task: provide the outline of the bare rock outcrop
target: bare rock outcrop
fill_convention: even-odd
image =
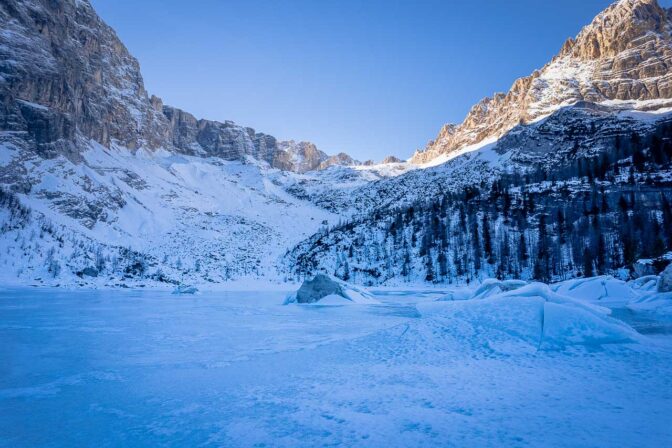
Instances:
[[[349,166],[360,165],[361,163],[345,153],[342,152],[335,155],[329,157],[325,160],[319,165],[318,169],[326,169],[332,166]]]
[[[138,61],[131,55],[112,29],[101,20],[87,0],[4,0],[0,5],[0,131],[10,131],[24,141],[19,143],[46,159],[64,155],[74,162],[87,147],[87,140],[95,141],[106,147],[114,145],[132,150],[141,148],[152,150],[160,148],[193,156],[220,157],[226,160],[244,160],[251,157],[280,169],[302,172],[318,169],[329,157],[310,143],[278,142],[275,137],[227,121],[221,122],[199,119],[182,110],[164,105],[160,98],[147,95]]]
[[[273,162],[273,166],[280,169],[301,173],[318,169],[321,163],[328,159],[328,155],[318,149],[313,143],[307,142],[296,142],[292,140],[288,141],[283,141],[278,143],[278,149]]]
[[[415,152],[412,163],[422,164],[465,147],[498,138],[518,125],[532,122],[548,115],[561,108],[581,102],[606,103],[626,108],[653,109],[672,105],[672,11],[659,6],[656,0],[619,0],[601,13],[573,39],[569,39],[555,58],[540,70],[515,81],[508,93],[499,93],[484,99],[472,108],[463,122],[459,125],[449,124],[443,127],[434,141],[430,142],[424,150]]]
[[[87,1],[9,0],[0,3],[0,120],[3,129],[28,133],[35,146],[43,155],[50,156],[67,148],[75,152],[75,132],[108,146],[114,141],[132,150],[141,146],[156,148],[164,143],[169,131],[168,125],[162,113],[151,101],[144,87],[137,60],[130,55],[113,30],[100,19]]]
[[[388,156],[384,158],[381,163],[384,164],[400,163],[404,162],[400,159],[394,156]]]
[[[658,292],[663,293],[672,292],[672,263],[660,274],[657,288]]]

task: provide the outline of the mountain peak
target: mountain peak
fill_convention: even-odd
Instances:
[[[611,5],[595,17],[591,23],[582,29],[575,39],[569,39],[560,52],[560,56],[571,56],[587,60],[613,57],[622,52],[640,45],[642,39],[669,38],[669,11],[659,6],[656,0],[621,0]]]
[[[480,101],[471,109],[462,124],[444,126],[435,140],[429,143],[425,150],[416,152],[411,161],[418,164],[426,163],[438,157],[484,141],[500,137],[518,125],[531,122],[547,116],[561,108],[584,102],[600,103],[617,102],[623,107],[652,109],[672,105],[672,9],[661,8],[656,0],[619,0],[597,15],[577,36],[566,41],[557,55],[541,69],[515,81],[508,93],[495,95]]]

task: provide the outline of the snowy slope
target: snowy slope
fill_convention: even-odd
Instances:
[[[75,164],[63,157],[47,160],[42,160],[5,146],[0,149],[9,164],[17,163],[26,167],[29,174],[23,181],[30,183],[30,192],[17,195],[22,203],[53,224],[63,226],[65,234],[80,235],[104,246],[122,246],[144,254],[160,263],[163,270],[172,270],[176,281],[193,276],[202,280],[220,281],[243,276],[270,276],[277,280],[276,261],[286,248],[317,231],[326,222],[336,223],[336,217],[327,211],[292,196],[270,180],[269,169],[254,163],[227,162],[220,159],[178,155],[163,151],[148,152],[142,150],[132,153],[124,148],[107,149],[91,141],[89,150],[82,153],[83,162]],[[15,253],[13,270],[25,269],[19,255]],[[11,253],[9,240],[14,236],[6,233],[3,237],[3,246]]]

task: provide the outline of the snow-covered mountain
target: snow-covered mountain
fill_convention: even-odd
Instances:
[[[366,284],[392,284],[402,281],[458,282],[489,277],[555,280],[595,272],[617,274],[622,267],[626,272],[638,256],[656,257],[672,249],[670,205],[672,173],[672,97],[670,68],[672,11],[660,7],[654,0],[622,0],[613,4],[564,46],[559,55],[534,75],[516,81],[509,93],[496,95],[476,105],[461,126],[447,125],[425,151],[414,154],[403,175],[365,184],[354,193],[356,208],[353,218],[326,232],[320,232],[291,250],[285,265],[301,276],[324,271]]]
[[[652,144],[666,155],[670,120],[670,13],[651,0],[621,0],[602,13],[540,71],[515,83],[508,95],[498,95],[475,106],[463,125],[445,127],[437,141],[406,163],[390,156],[380,164],[358,162],[346,154],[328,155],[309,142],[284,141],[233,123],[199,119],[146,93],[138,65],[111,28],[104,24],[86,0],[10,0],[0,3],[0,220],[1,277],[4,281],[124,285],[130,282],[221,282],[237,279],[262,278],[281,281],[321,270],[342,275],[347,243],[355,249],[350,265],[364,273],[356,281],[380,282],[402,278],[400,258],[386,260],[382,249],[374,263],[356,251],[375,234],[378,229],[387,229],[400,211],[440,202],[446,196],[475,191],[485,195],[505,177],[529,178],[529,185],[556,178],[574,182],[601,159],[612,179],[602,179],[613,197],[650,177],[658,194],[669,179],[669,161],[652,158]],[[414,249],[408,267],[422,273],[412,277],[424,281],[428,254]],[[636,172],[627,179],[613,171],[637,166]],[[574,198],[595,187],[588,184],[571,190]],[[431,262],[438,266],[439,249],[430,245]],[[382,265],[390,265],[384,277],[370,274]],[[650,198],[643,202],[648,208],[661,202]],[[409,226],[401,232],[410,240],[413,236]],[[481,217],[484,209],[476,207],[471,212]],[[416,223],[414,232],[420,232],[425,223]]]
[[[97,265],[86,272],[106,272],[113,280],[130,274],[117,260],[126,258],[130,267],[140,258],[156,271],[171,273],[174,280],[191,270],[199,278],[220,281],[236,277],[274,272],[274,263],[283,250],[337,219],[328,211],[286,192],[282,186],[303,181],[301,173],[357,162],[342,153],[332,158],[308,142],[278,141],[272,136],[232,123],[197,119],[187,112],[166,105],[146,92],[137,60],[132,57],[111,28],[99,18],[87,0],[12,0],[0,3],[0,183],[10,196],[32,210],[17,221],[10,209],[1,239],[6,278],[17,275],[24,281],[36,278],[60,277]],[[33,242],[34,234],[40,235],[41,243]],[[60,275],[53,275],[58,262]]]
[[[558,55],[542,68],[529,76],[516,80],[507,93],[498,93],[482,100],[472,108],[460,125],[448,124],[443,127],[434,141],[430,142],[425,149],[414,154],[411,161],[418,164],[444,160],[449,155],[466,147],[499,138],[518,125],[532,123],[565,107],[584,101],[613,107],[614,110],[624,109],[649,111],[672,107],[672,11],[659,6],[655,0],[619,0],[600,14],[573,39],[567,40]]]

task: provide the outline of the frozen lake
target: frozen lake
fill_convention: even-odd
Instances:
[[[148,291],[69,292],[60,290],[0,289],[0,446],[319,446],[326,445],[365,446],[672,446],[672,333],[654,330],[641,344],[616,344],[545,351],[503,337],[480,334],[469,328],[445,328],[437,321],[422,317],[414,304],[436,298],[436,294],[396,291],[379,294],[380,306],[282,306],[285,292],[222,292],[187,297]]]

